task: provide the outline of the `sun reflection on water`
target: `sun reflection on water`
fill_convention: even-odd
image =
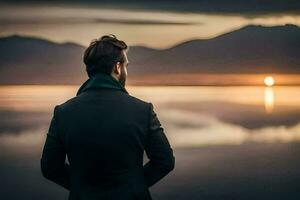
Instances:
[[[272,87],[266,87],[265,90],[264,97],[265,109],[266,113],[272,113],[274,109],[274,92]]]

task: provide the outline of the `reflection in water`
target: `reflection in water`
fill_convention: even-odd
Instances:
[[[264,101],[263,97],[265,88],[258,86],[236,86],[220,87],[198,86],[127,86],[128,91],[132,95],[157,104],[173,102],[174,101],[188,103],[192,102],[215,101],[237,103],[247,105],[264,105]],[[26,86],[0,86],[0,110],[29,111],[51,111],[56,104],[62,103],[66,100],[75,96],[77,90],[79,86],[66,85],[48,86],[34,85]],[[274,93],[276,89],[276,106],[299,106],[300,98],[300,87],[277,86],[273,88]]]
[[[128,89],[131,95],[136,96],[142,99],[153,103],[167,134],[171,141],[174,147],[196,147],[208,145],[227,144],[240,144],[248,142],[291,142],[300,140],[300,125],[299,121],[300,111],[300,87],[283,87],[279,86],[273,87],[248,86],[236,87],[209,87],[195,86],[187,87],[173,86],[175,87],[159,86],[154,87],[148,86],[129,86]],[[0,89],[0,119],[0,134],[15,134],[17,131],[21,133],[27,129],[31,130],[43,126],[48,126],[55,105],[62,103],[76,94],[77,86],[2,86]],[[274,95],[276,89],[276,112],[274,112]],[[266,117],[266,113],[274,113]],[[40,131],[44,133],[48,130]]]
[[[53,107],[58,103],[62,103],[68,99],[73,97],[76,93],[78,86],[66,85],[61,86],[45,85],[26,85],[16,86],[11,85],[7,86],[0,86],[0,110],[28,111],[48,111],[46,112],[52,111]]]
[[[166,177],[159,187],[150,190],[157,199],[208,199],[212,200],[235,199],[281,200],[288,194],[290,199],[300,199],[300,194],[298,188],[300,177],[299,171],[300,165],[299,153],[300,129],[300,87],[244,87],[178,87],[164,87],[128,86],[131,95],[153,102],[156,110],[174,149],[176,159],[176,168],[173,174]],[[45,200],[62,199],[67,199],[67,191],[48,181],[42,177],[39,164],[43,145],[53,110],[54,105],[62,103],[76,94],[77,86],[0,86],[0,175],[2,183],[0,191],[0,199],[41,199]],[[276,91],[276,111],[271,115],[266,116],[266,112],[272,112],[274,105],[274,95]],[[20,133],[15,135],[17,129]]]
[[[265,111],[268,113],[272,113],[274,108],[274,92],[272,87],[266,87],[265,90],[264,99],[265,107]]]

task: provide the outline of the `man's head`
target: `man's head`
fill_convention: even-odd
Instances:
[[[127,51],[129,48],[124,41],[118,40],[114,34],[103,35],[100,39],[95,39],[90,43],[89,47],[85,50],[83,60],[86,66],[86,70],[89,78],[98,73],[104,73],[112,76],[120,82],[124,87],[126,82],[127,72],[127,66],[129,62],[127,56]]]

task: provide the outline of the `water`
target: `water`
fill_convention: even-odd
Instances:
[[[299,155],[300,151],[300,87],[257,87],[203,87],[199,86],[191,87],[128,87],[129,93],[153,104],[158,116],[175,151],[176,167],[174,171],[151,189],[154,199],[292,199],[298,199],[300,195],[297,189],[300,182],[300,159]],[[0,86],[0,174],[1,180],[0,199],[63,199],[67,197],[67,192],[63,189],[44,179],[40,174],[39,163],[42,147],[52,114],[55,105],[62,103],[76,94],[78,86]]]

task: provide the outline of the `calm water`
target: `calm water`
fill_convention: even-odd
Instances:
[[[175,151],[176,163],[176,169],[160,183],[151,188],[154,199],[299,199],[300,169],[300,108],[300,87],[246,87],[128,87],[129,93],[144,100],[153,102],[158,116]],[[42,178],[40,172],[39,163],[42,147],[52,114],[54,106],[64,102],[76,94],[78,86],[0,86],[0,174],[1,180],[0,199],[64,199],[68,196],[66,191]]]

